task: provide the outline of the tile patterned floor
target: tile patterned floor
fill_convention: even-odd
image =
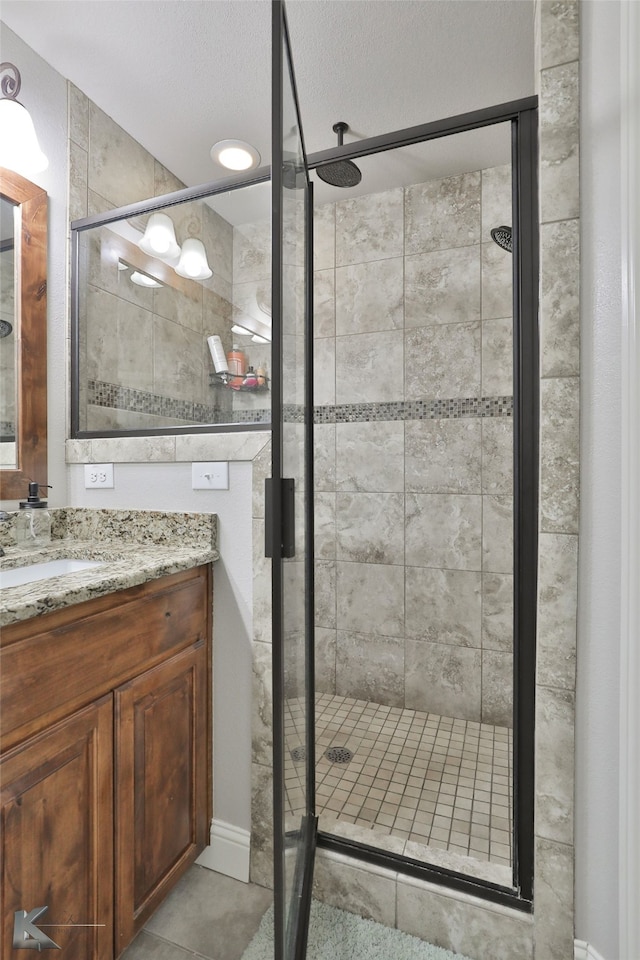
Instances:
[[[386,706],[345,697],[318,695],[316,699],[317,810],[321,819],[321,829],[332,831],[334,824],[352,824],[372,831],[373,845],[387,837],[410,844],[420,844],[432,850],[444,850],[483,861],[510,866],[512,855],[511,839],[512,807],[512,731],[507,728]],[[300,805],[303,795],[299,777],[303,775],[302,701],[288,701],[285,725],[287,794],[292,815]],[[354,756],[348,763],[333,763],[323,755],[330,746],[346,747]]]
[[[262,917],[272,901],[272,892],[252,883],[247,884],[197,865],[192,865],[131,944],[121,956],[120,960],[240,960],[258,928]]]

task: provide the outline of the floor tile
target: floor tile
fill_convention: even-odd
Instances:
[[[193,954],[206,960],[239,960],[255,933],[262,917],[272,900],[272,892],[254,884],[246,884],[199,866],[193,866],[187,872],[147,924],[143,932],[126,951],[121,960],[145,960],[152,957],[156,960],[193,960]],[[153,943],[155,949],[148,953]]]
[[[197,956],[191,951],[187,951],[171,943],[161,940],[155,936],[142,930],[132,943],[122,955],[120,960],[196,960]]]

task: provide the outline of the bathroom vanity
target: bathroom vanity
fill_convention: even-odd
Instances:
[[[36,923],[73,960],[111,960],[118,956],[207,843],[211,813],[211,691],[212,561],[218,555],[205,533],[202,544],[161,542],[83,544],[67,540],[64,551],[105,558],[102,566],[18,588],[3,590],[3,617],[14,620],[2,627],[0,691],[2,707],[0,777],[2,830],[3,958],[21,957],[13,945],[15,911],[48,907]],[[20,620],[21,600],[56,608]],[[129,586],[116,586],[126,579],[139,581]],[[54,543],[48,556],[64,549]],[[5,608],[14,601],[13,617]]]

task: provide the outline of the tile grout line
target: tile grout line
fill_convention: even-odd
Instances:
[[[155,933],[144,928],[140,932],[144,933],[144,935],[148,936],[168,945],[176,947],[191,957],[197,958],[197,960],[215,960],[215,958],[200,953]]]

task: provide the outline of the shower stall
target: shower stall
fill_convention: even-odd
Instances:
[[[278,106],[281,134],[300,137],[293,151],[274,151],[274,288],[302,303],[313,291],[312,349],[302,350],[301,313],[282,311],[282,342],[306,357],[306,382],[273,410],[274,443],[283,451],[275,470],[295,479],[290,491],[278,480],[270,498],[281,509],[270,536],[293,543],[294,517],[312,528],[303,554],[272,552],[279,580],[274,582],[274,745],[276,890],[283,889],[276,939],[286,956],[301,956],[315,845],[382,867],[474,893],[528,912],[533,896],[533,775],[537,527],[538,361],[537,294],[536,98],[502,105],[327,150],[305,160],[298,115]],[[300,242],[296,266],[307,264],[306,284],[294,281],[286,243],[294,233]],[[295,169],[299,223],[287,226],[285,193]],[[294,471],[287,473],[287,437],[295,437]],[[294,76],[279,62],[281,91]],[[313,236],[302,242],[309,224],[313,189]],[[291,414],[296,402],[303,405],[294,431]],[[341,182],[340,173],[348,161],[356,172]],[[287,358],[283,354],[283,389],[287,392]]]
[[[254,817],[252,844],[266,859],[273,838],[277,957],[302,957],[316,846],[530,911],[533,891],[533,782],[538,416],[536,97],[345,144],[345,123],[336,124],[340,145],[306,158],[281,4],[274,11],[274,142],[271,168],[169,194],[73,223],[72,419],[73,437],[271,431],[272,459],[264,515],[273,587],[271,632],[262,625],[254,651],[262,758],[270,737],[274,747],[263,767],[273,779],[273,819]],[[157,212],[169,218],[180,237],[199,241],[214,270],[192,278],[145,250],[145,236]],[[216,336],[225,355],[242,351],[261,376],[246,383],[221,374],[207,345]]]
[[[315,348],[316,352],[315,473],[317,805],[321,828],[429,861],[448,862],[440,850],[455,855],[451,861],[488,878],[510,881],[512,858],[513,613],[513,307],[512,256],[492,242],[491,229],[513,219],[509,130],[499,126],[491,130],[496,165],[477,168],[483,144],[468,134],[456,135],[461,142],[427,144],[389,154],[400,184],[395,188],[321,204],[316,193]],[[401,185],[410,163],[433,175],[424,181]],[[471,168],[448,176],[452,164]],[[368,157],[362,164],[366,184]]]

